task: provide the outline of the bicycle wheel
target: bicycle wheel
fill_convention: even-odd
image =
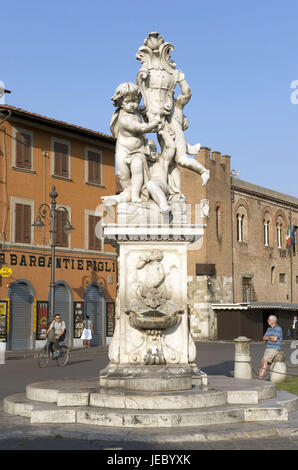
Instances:
[[[69,357],[69,349],[67,346],[63,345],[59,347],[59,355],[56,359],[57,365],[61,366],[62,367],[66,365],[68,361]]]
[[[49,353],[48,348],[42,348],[39,352],[38,354],[37,361],[40,368],[43,368],[47,366],[49,359]]]

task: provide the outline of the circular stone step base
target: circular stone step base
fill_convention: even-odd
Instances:
[[[276,393],[274,384],[255,380],[242,380],[219,376],[211,376],[209,389],[193,386],[191,390],[154,392],[140,391],[131,392],[116,388],[112,389],[100,388],[98,382],[95,378],[79,379],[67,379],[29,384],[26,388],[26,395],[27,399],[39,402],[55,404],[59,407],[68,406],[86,406],[91,405],[97,407],[150,410],[184,409],[207,408],[217,406],[240,404],[256,404],[265,399],[274,398]]]
[[[132,428],[178,428],[192,428],[196,426],[209,426],[247,422],[284,421],[288,421],[288,410],[276,401],[268,406],[230,406],[213,407],[209,409],[179,410],[144,410],[97,408],[92,406],[82,407],[58,407],[53,404],[30,401],[26,399],[25,394],[17,394],[5,398],[3,402],[5,413],[22,416],[30,418],[32,424],[85,424],[105,427]]]
[[[68,379],[36,383],[28,385],[25,394],[17,394],[5,398],[3,402],[5,413],[22,416],[30,419],[33,424],[48,423],[88,424],[105,427],[148,428],[167,428],[188,429],[194,426],[207,426],[248,422],[287,421],[288,413],[297,409],[298,397],[281,391],[276,392],[274,384],[255,380],[237,379],[220,376],[211,376],[209,382],[209,390],[203,390],[199,387],[194,387],[190,390],[184,391],[145,392],[141,391],[135,392],[116,389],[100,389],[96,378],[82,379]]]

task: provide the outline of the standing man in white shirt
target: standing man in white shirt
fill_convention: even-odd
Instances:
[[[60,313],[55,315],[55,320],[52,322],[50,326],[46,332],[46,338],[48,334],[48,333],[53,330],[54,334],[52,338],[52,342],[54,354],[56,356],[60,355],[59,354],[59,342],[63,341],[65,337],[66,330],[66,326],[64,321],[62,321]]]
[[[298,332],[298,326],[297,315],[294,315],[293,319],[291,323],[291,335],[292,339],[297,340]]]

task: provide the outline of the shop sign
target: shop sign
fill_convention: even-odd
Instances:
[[[109,260],[105,260],[78,258],[64,257],[56,256],[55,261],[55,269],[76,270],[80,270],[111,273],[116,271],[116,265],[115,261]],[[33,255],[18,253],[19,254],[12,253],[8,254],[0,253],[0,263],[6,263],[12,266],[20,266],[30,268],[51,268],[52,260],[50,255]],[[5,266],[2,268],[4,273],[9,271],[11,277],[12,269]]]
[[[12,273],[12,269],[8,267],[5,266],[0,269],[0,275],[3,277],[11,277]]]

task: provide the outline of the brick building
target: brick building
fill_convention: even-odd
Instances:
[[[276,313],[286,335],[291,318],[298,309],[298,260],[296,254],[296,227],[298,227],[298,199],[287,195],[246,182],[231,176],[230,157],[203,147],[197,157],[200,162],[210,170],[210,181],[206,187],[202,187],[200,177],[186,170],[182,170],[182,191],[191,205],[193,214],[195,205],[205,198],[209,200],[210,211],[204,236],[203,248],[196,251],[190,251],[188,259],[190,319],[192,331],[195,338],[228,339],[245,334],[256,340],[262,337],[269,313]],[[290,239],[286,233],[291,233]]]
[[[42,213],[46,226],[38,232],[32,225],[38,215],[40,204],[50,204],[49,194],[54,183],[58,195],[57,200],[56,223],[55,312],[61,312],[67,328],[66,340],[70,346],[80,341],[83,314],[89,314],[95,327],[94,344],[104,344],[113,331],[113,316],[116,288],[116,249],[95,236],[95,228],[101,219],[100,210],[95,211],[101,202],[100,196],[115,193],[115,177],[114,156],[115,140],[111,136],[35,114],[3,104],[0,110],[0,217],[1,224],[0,257],[1,266],[9,277],[0,276],[0,335],[2,340],[6,341],[7,349],[35,349],[41,345],[46,326],[49,307],[49,290],[51,271],[51,255],[49,243],[49,212]],[[75,229],[68,235],[64,230],[67,218]],[[67,214],[61,207],[66,207]]]

